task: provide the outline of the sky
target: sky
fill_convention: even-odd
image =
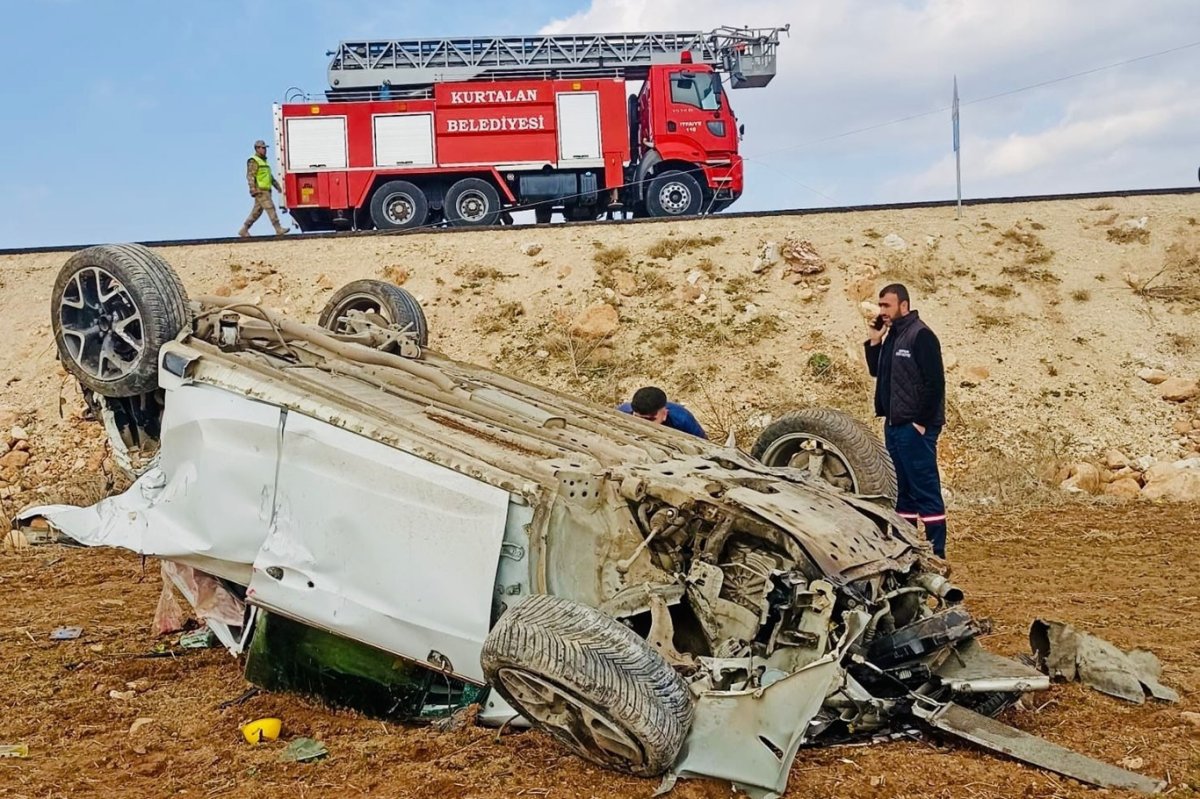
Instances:
[[[792,26],[779,47],[778,77],[766,88],[730,92],[735,112],[747,129],[741,150],[747,159],[746,193],[730,210],[745,211],[954,198],[956,182],[949,107],[954,76],[960,89],[963,197],[1196,186],[1200,144],[1200,1],[1177,0],[739,0],[671,0],[524,0],[518,3],[416,0],[214,0],[186,4],[153,0],[0,0],[5,21],[0,38],[8,75],[0,82],[0,248],[234,235],[249,208],[243,169],[255,138],[271,139],[271,108],[292,86],[316,93],[326,87],[327,52],[343,39],[702,29],[725,25]]]

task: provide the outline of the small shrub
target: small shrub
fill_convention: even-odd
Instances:
[[[994,311],[987,309],[977,309],[975,316],[975,326],[983,330],[987,330],[1005,325],[1006,317]]]
[[[597,263],[603,266],[614,266],[627,261],[629,254],[628,248],[622,247],[614,247],[610,248],[600,244],[592,259]]]
[[[525,310],[521,302],[505,302],[490,311],[482,313],[476,317],[476,324],[480,333],[487,334],[508,331],[514,327],[518,319],[525,315]]]
[[[1107,231],[1107,237],[1109,241],[1120,244],[1136,243],[1145,244],[1149,244],[1150,234],[1149,229],[1140,227],[1128,226],[1111,227]]]
[[[1112,204],[1107,202],[1103,202],[1091,207],[1090,210],[1095,211],[1109,211],[1113,210]]]
[[[1070,295],[1072,299],[1078,302],[1085,302],[1090,300],[1091,296],[1090,292],[1086,289],[1077,289],[1072,291]]]
[[[720,235],[708,237],[698,236],[690,236],[668,237],[660,239],[649,247],[646,252],[650,257],[669,260],[681,253],[721,243],[724,239]]]
[[[1011,298],[1017,294],[1011,285],[1004,284],[994,285],[985,285],[987,284],[976,287],[976,291],[995,297],[1003,299]]]
[[[808,367],[815,377],[820,377],[826,374],[830,369],[832,365],[832,361],[828,355],[819,352],[811,355],[808,360]]]

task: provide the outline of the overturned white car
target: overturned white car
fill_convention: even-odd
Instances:
[[[52,321],[62,363],[77,378],[124,464],[139,477],[129,490],[89,508],[48,507],[33,510],[80,543],[122,547],[192,569],[232,597],[240,617],[209,620],[233,650],[248,649],[252,681],[334,693],[348,702],[379,689],[407,716],[435,703],[484,702],[486,718],[505,721],[517,713],[586,759],[636,775],[720,777],[757,796],[780,794],[800,746],[921,724],[987,744],[1000,728],[1010,749],[1022,734],[987,718],[1050,680],[1027,665],[990,655],[975,640],[986,625],[970,616],[943,565],[882,496],[895,488],[888,456],[865,428],[832,411],[798,412],[771,426],[750,456],[430,351],[424,315],[411,295],[389,284],[359,280],[334,295],[318,326],[303,325],[239,300],[205,297],[190,302],[170,266],[140,245],[115,245],[81,250],[64,265],[53,292]],[[269,635],[287,635],[289,653],[322,658],[308,631],[412,664],[408,671],[373,676],[361,656],[307,670],[346,674],[342,681],[292,679],[306,664],[275,667]],[[1061,751],[1053,762],[1025,757],[1065,773],[1108,767]],[[1154,781],[1112,768],[1105,783],[1154,790]]]

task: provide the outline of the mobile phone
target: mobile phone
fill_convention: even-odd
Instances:
[[[876,330],[881,330],[884,326],[884,318],[880,315],[876,315],[874,319],[871,324],[872,328]]]

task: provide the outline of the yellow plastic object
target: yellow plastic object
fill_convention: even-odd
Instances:
[[[248,743],[256,745],[265,740],[276,740],[280,734],[282,723],[279,718],[263,718],[251,722],[241,727],[241,732]]]

